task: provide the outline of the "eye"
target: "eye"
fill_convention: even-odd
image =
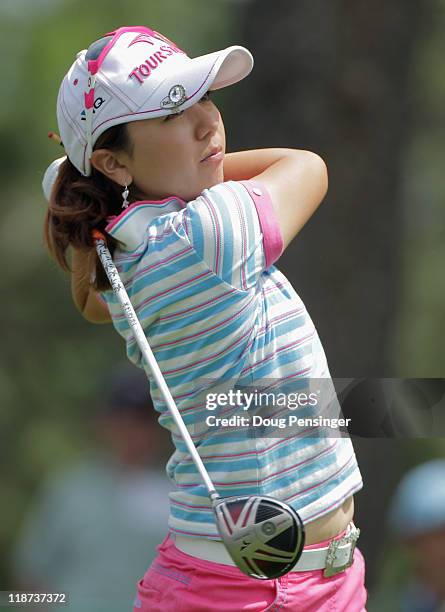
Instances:
[[[176,117],[180,116],[184,111],[178,111],[180,112],[173,113],[169,115],[168,115],[164,118],[164,122],[168,121],[175,118]],[[199,103],[209,101],[211,97],[211,92],[207,91],[202,97],[199,101]]]
[[[168,121],[177,117],[181,115],[184,111],[179,111],[177,112],[176,112],[166,116],[164,119],[164,122]]]
[[[200,102],[205,102],[210,100],[211,96],[211,92],[208,90],[202,97],[199,101]]]

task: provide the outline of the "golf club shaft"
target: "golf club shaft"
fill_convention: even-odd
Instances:
[[[143,356],[144,369],[147,375],[146,365],[147,363],[165,400],[172,416],[183,438],[189,452],[208,490],[212,503],[219,498],[207,471],[186,427],[163,376],[127,293],[112,259],[111,255],[106,245],[105,238],[98,230],[94,230],[93,235],[97,252],[115,294],[121,306],[126,319],[133,331],[136,341]]]

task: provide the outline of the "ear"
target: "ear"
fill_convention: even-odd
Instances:
[[[108,149],[98,149],[93,152],[91,158],[91,165],[107,177],[121,186],[130,185],[133,179],[126,165],[122,155],[119,154]]]

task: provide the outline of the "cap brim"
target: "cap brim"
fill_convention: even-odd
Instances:
[[[245,78],[252,70],[254,63],[251,53],[245,48],[241,46],[232,46],[224,50],[205,55],[198,58],[192,59],[192,64],[196,63],[196,66],[210,67],[210,78],[212,81],[211,89],[219,89],[236,83]]]
[[[178,84],[184,87],[186,94],[186,99],[177,109],[184,110],[196,102],[209,90],[217,90],[236,83],[246,77],[251,71],[253,67],[253,57],[248,50],[240,46],[232,46],[223,50],[191,59],[187,63],[176,76],[172,75],[166,78],[159,88],[160,97],[167,96],[171,88]]]

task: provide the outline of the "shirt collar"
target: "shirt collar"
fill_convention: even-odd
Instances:
[[[177,196],[171,196],[162,200],[144,200],[135,202],[128,206],[123,212],[116,216],[108,217],[108,223],[105,229],[107,233],[121,242],[125,250],[133,250],[140,245],[146,235],[146,228],[153,220],[161,215],[167,214],[173,212],[177,212],[186,207],[186,202]]]

